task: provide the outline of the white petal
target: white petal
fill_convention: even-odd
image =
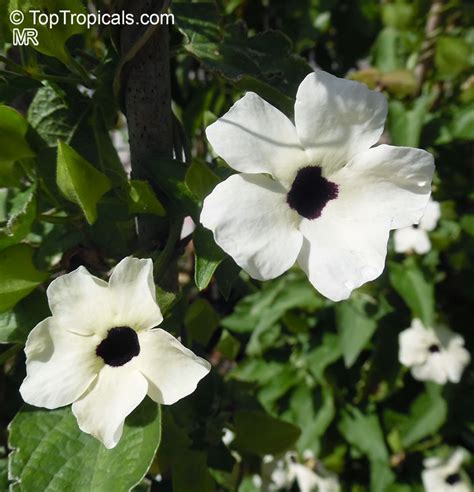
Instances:
[[[229,111],[206,129],[206,135],[216,153],[220,156],[232,167],[238,171],[246,173],[268,173],[280,180],[286,181],[288,175],[293,175],[298,168],[307,164],[307,157],[299,141],[294,125],[284,114],[254,93],[249,92],[241,99],[235,103]]]
[[[395,230],[394,235],[394,248],[397,253],[407,253],[414,251],[419,254],[427,254],[431,249],[431,243],[427,232],[419,228],[407,227],[405,228]]]
[[[463,347],[461,343],[452,343],[447,351],[443,351],[443,359],[445,370],[448,376],[449,381],[453,383],[459,383],[462,377],[464,370],[471,360],[470,353]]]
[[[400,333],[399,338],[399,359],[400,363],[408,367],[415,365],[424,364],[430,355],[429,348],[432,344],[438,344],[439,341],[432,330],[424,328],[419,320],[414,320],[411,327]]]
[[[412,367],[411,372],[414,378],[420,381],[433,381],[441,385],[446,383],[448,379],[440,353],[431,354],[423,364],[417,365]]]
[[[339,195],[337,200],[344,202],[346,213],[365,217],[370,220],[381,220],[388,221],[392,230],[405,227],[418,223],[425,210],[431,191],[431,183],[434,170],[433,156],[426,151],[405,147],[396,147],[385,145],[380,145],[354,157],[349,164],[335,173],[329,178],[339,185]]]
[[[47,290],[48,301],[52,313],[61,325],[71,332],[88,335],[105,331],[109,328],[109,296],[106,282],[90,274],[85,267],[81,266],[73,272],[61,276],[52,281]]]
[[[20,392],[25,402],[41,407],[52,409],[67,405],[82,395],[95,378],[101,366],[101,362],[94,353],[97,343],[97,337],[81,336],[70,332],[58,324],[56,320],[50,317],[38,324],[30,333],[26,342],[25,351],[27,359],[26,365],[27,375],[20,388]]]
[[[292,466],[300,492],[312,492],[317,489],[315,488],[320,485],[321,480],[314,472],[305,466],[299,463],[293,463]]]
[[[382,272],[384,268],[389,230],[385,224],[377,222],[366,222],[338,217],[336,199],[327,204],[320,217],[312,221],[304,220],[300,228],[305,238],[298,262],[308,276],[310,281],[319,292],[333,301],[339,301],[348,298],[353,290],[365,283],[378,277]]]
[[[82,431],[92,435],[101,441],[106,448],[110,449],[116,446],[122,436],[124,420],[140,403],[146,395],[148,387],[147,381],[141,373],[135,369],[133,362],[119,367],[113,367],[106,365],[100,370],[98,377],[86,393],[78,400],[73,403],[72,410],[77,419],[79,427]]]
[[[263,175],[240,174],[232,176],[216,186],[213,192],[205,199],[201,219],[202,224],[213,231],[216,243],[225,251],[246,271],[255,279],[264,280],[275,278],[287,270],[294,264],[302,244],[302,236],[298,229],[299,216],[286,204],[286,193],[279,183]]]
[[[138,330],[146,330],[157,326],[162,322],[163,318],[159,307],[156,302],[156,290],[153,278],[153,263],[151,259],[140,259],[128,257],[120,262],[114,269],[109,281],[109,288],[113,313],[114,326],[128,326]]]
[[[441,216],[441,208],[439,203],[434,201],[431,198],[428,203],[424,213],[420,221],[419,227],[426,231],[433,231],[436,227],[437,223]]]
[[[210,364],[185,347],[174,337],[162,329],[157,329],[139,333],[139,338],[141,350],[136,362],[138,368],[147,379],[149,384],[148,393],[151,398],[160,404],[172,404],[193,392],[200,380],[210,372]]]
[[[321,166],[325,169],[326,173],[330,173],[346,164],[355,154],[365,151],[377,142],[382,134],[387,112],[387,103],[383,94],[369,90],[366,86],[358,82],[342,79],[318,70],[305,78],[298,89],[295,108],[295,122],[298,135],[305,149],[311,154],[312,164]]]
[[[447,466],[450,473],[456,472],[460,470],[462,464],[466,458],[466,452],[461,448],[457,448],[451,455],[448,460]]]

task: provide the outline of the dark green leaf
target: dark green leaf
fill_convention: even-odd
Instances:
[[[148,181],[134,180],[130,180],[129,208],[131,214],[152,214],[162,216],[166,213],[163,206],[157,197]]]
[[[9,11],[20,10],[25,14],[25,19],[22,24],[22,28],[35,28],[38,33],[38,43],[33,48],[46,55],[53,56],[68,64],[70,59],[65,44],[68,39],[75,34],[81,33],[86,29],[85,25],[80,25],[77,21],[72,22],[70,17],[65,23],[61,17],[58,18],[58,23],[53,26],[43,26],[38,23],[34,24],[32,10],[38,10],[44,12],[57,13],[61,10],[76,14],[87,14],[87,11],[79,0],[10,0]],[[12,24],[12,28],[17,27]]]
[[[194,339],[205,346],[209,343],[211,337],[219,324],[219,316],[210,303],[204,299],[197,299],[188,309],[186,313],[184,322],[189,335],[193,341]]]
[[[434,318],[434,288],[432,284],[428,282],[422,272],[417,266],[415,262],[410,259],[403,264],[389,263],[389,274],[392,285],[411,310],[414,317],[420,318],[426,326],[432,326]]]
[[[204,163],[195,159],[187,171],[185,179],[188,187],[195,196],[202,200],[209,194],[220,181],[219,177]]]
[[[193,236],[193,240],[195,252],[195,272],[194,277],[196,285],[200,291],[201,290],[205,289],[209,284],[216,269],[225,257],[225,253],[221,249],[215,242],[213,236],[212,232],[199,225],[195,230]]]
[[[270,416],[264,413],[256,411],[242,411],[237,411],[234,417],[235,421],[235,429],[236,437],[234,442],[235,446],[244,451],[261,455],[282,453],[292,447],[298,438],[301,432],[299,428],[287,422]]]
[[[378,417],[374,414],[363,415],[359,410],[353,407],[352,411],[344,413],[339,424],[339,430],[346,440],[353,446],[368,456],[371,461],[379,461],[386,462],[388,459],[388,451],[385,444],[383,432]]]
[[[97,204],[101,197],[111,188],[111,184],[110,180],[79,155],[74,149],[63,142],[59,142],[58,148],[57,167],[57,185],[66,198],[79,206],[82,210],[89,224],[94,223],[97,218]]]
[[[67,490],[85,492],[127,492],[141,481],[150,466],[160,441],[161,429],[160,407],[147,398],[126,420],[123,435],[118,445],[113,450],[107,450],[98,440],[80,431],[70,408],[65,408],[53,411],[26,407],[19,412],[10,425],[10,446],[13,450],[9,458],[11,475],[14,481],[21,480],[21,490],[25,492],[36,492],[40,490]]]
[[[351,300],[341,303],[336,306],[336,317],[341,349],[343,354],[346,367],[351,367],[355,362],[360,353],[365,347],[370,340],[377,327],[377,323],[375,319],[368,314],[365,309],[366,301],[359,299],[355,300]]]
[[[448,408],[447,404],[442,395],[440,386],[431,383],[427,388],[428,391],[419,396],[412,405],[404,423],[400,429],[402,443],[404,447],[409,447],[421,440],[436,433],[446,420]]]
[[[21,114],[14,109],[0,104],[0,146],[1,150],[0,159],[0,168],[2,168],[5,164],[29,157],[33,157],[35,154],[29,145],[26,139],[26,134],[28,130],[28,124]]]
[[[27,295],[48,278],[48,274],[37,270],[32,261],[34,249],[25,244],[19,244],[7,248],[0,252],[0,312],[10,309],[19,301]]]

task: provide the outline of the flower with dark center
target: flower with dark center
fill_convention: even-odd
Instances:
[[[397,253],[409,253],[414,252],[421,255],[428,253],[431,249],[431,242],[428,233],[436,228],[438,221],[441,216],[441,208],[439,203],[430,198],[425,211],[419,223],[412,226],[396,230],[394,234],[394,248]]]
[[[153,280],[153,262],[148,259],[125,258],[114,269],[108,283],[93,276],[83,267],[55,279],[48,288],[47,293],[52,316],[39,323],[30,333],[25,347],[27,376],[19,389],[23,399],[33,405],[52,409],[71,404],[81,430],[94,436],[108,448],[114,447],[121,437],[125,418],[134,410],[147,395],[159,404],[172,404],[193,392],[199,381],[209,372],[210,364],[195,355],[170,334],[156,327],[162,322],[162,314],[156,300],[156,292]]]
[[[470,361],[470,355],[464,346],[464,339],[458,334],[443,326],[430,327],[426,328],[418,318],[412,321],[411,327],[401,332],[399,336],[399,360],[405,366],[411,368],[412,375],[415,379],[423,381],[433,381],[439,384],[444,384],[448,382],[456,383],[460,381],[464,370]]]
[[[467,456],[465,452],[462,448],[458,448],[446,459],[434,456],[424,460],[424,469],[422,473],[422,478],[425,491],[430,492],[473,492],[468,482],[462,477],[461,470],[462,465]]]
[[[327,297],[335,301],[346,299],[354,289],[379,276],[383,272],[390,230],[408,227],[419,222],[429,199],[434,168],[432,156],[423,150],[385,145],[374,147],[382,133],[388,105],[384,96],[355,81],[340,79],[322,71],[316,71],[305,78],[298,88],[293,123],[289,118],[256,94],[250,92],[234,104],[229,111],[206,129],[206,135],[214,150],[237,172],[218,185],[204,201],[200,222],[213,232],[216,243],[225,251],[253,278],[263,280],[275,278],[298,262],[315,288]]]

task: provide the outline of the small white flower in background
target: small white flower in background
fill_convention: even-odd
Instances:
[[[193,392],[199,382],[210,370],[209,363],[195,355],[170,334],[161,329],[154,329],[163,319],[158,305],[153,277],[153,262],[149,259],[129,258],[124,259],[115,267],[108,283],[92,275],[83,267],[56,279],[48,287],[47,294],[52,316],[39,323],[29,335],[25,346],[27,375],[20,388],[21,395],[26,402],[36,406],[52,409],[71,404],[81,430],[94,436],[108,448],[113,448],[121,438],[125,418],[137,407],[147,394],[155,401],[162,404],[172,404]]]
[[[296,481],[300,492],[340,492],[340,487],[339,482],[336,476],[328,471],[318,462],[314,458],[313,453],[308,459],[309,451],[304,452],[305,463],[300,463],[296,453],[292,452],[286,453],[284,457],[279,459],[272,456],[265,456],[262,463],[262,492],[270,492],[284,490],[289,490]]]
[[[357,82],[338,78],[322,71],[318,71],[307,76],[299,86],[295,107],[295,125],[281,112],[254,93],[248,93],[223,116],[206,129],[207,137],[216,153],[240,174],[233,175],[218,185],[205,200],[201,217],[202,224],[213,231],[215,240],[249,275],[258,280],[268,280],[281,275],[297,261],[317,290],[327,297],[336,301],[348,298],[354,289],[379,276],[384,268],[389,231],[418,223],[428,202],[434,168],[432,156],[421,149],[383,145],[374,148],[382,133],[387,112],[387,103],[384,96]]]
[[[431,242],[428,233],[429,232],[434,230],[441,216],[440,204],[430,199],[424,214],[419,223],[418,226],[413,226],[396,230],[394,234],[394,245],[396,253],[408,253],[413,251],[419,254],[427,254],[431,249]]]
[[[470,354],[464,347],[464,339],[459,335],[444,327],[425,328],[419,319],[414,319],[410,327],[399,334],[399,359],[402,364],[411,368],[411,372],[414,378],[421,381],[433,381],[439,384],[444,384],[448,382],[456,383],[460,382],[464,368],[470,363]]]
[[[227,428],[225,428],[223,429],[224,433],[222,438],[222,442],[223,442],[225,446],[229,446],[233,441],[235,438],[235,433],[229,429]]]
[[[424,462],[425,469],[422,473],[423,484],[426,492],[471,492],[472,488],[460,474],[462,464],[466,457],[465,451],[459,448],[446,460],[435,457],[426,459]]]

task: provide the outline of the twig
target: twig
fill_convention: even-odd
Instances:
[[[421,46],[419,62],[415,68],[415,74],[418,84],[418,92],[420,92],[432,63],[434,55],[434,45],[438,29],[441,22],[444,0],[433,0],[432,4],[429,11],[425,28],[425,38]]]

